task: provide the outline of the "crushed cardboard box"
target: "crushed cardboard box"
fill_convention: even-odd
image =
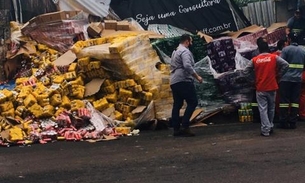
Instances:
[[[108,30],[117,30],[117,26],[118,22],[115,20],[106,20],[104,21],[105,25],[105,29]]]
[[[255,33],[264,29],[262,26],[255,25],[251,25],[251,26],[238,30],[240,31],[232,32],[228,33],[228,37],[229,36],[235,39],[242,37],[246,35]]]
[[[287,26],[287,22],[277,22],[279,23],[274,23],[269,27],[267,29],[268,33],[271,33],[281,28],[286,28]]]
[[[88,27],[87,29],[88,35],[92,37],[92,38],[99,37],[100,37],[101,34],[104,29],[103,24],[101,23],[91,23]]]
[[[45,23],[51,23],[60,21],[65,20],[70,20],[80,12],[78,11],[61,11],[59,12],[55,12],[43,14],[33,18],[29,21],[30,26],[31,25],[39,25]]]
[[[123,30],[127,31],[130,30],[129,23],[128,21],[120,21],[116,23],[118,24],[117,25],[116,30]]]

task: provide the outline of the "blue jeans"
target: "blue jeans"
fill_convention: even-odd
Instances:
[[[194,84],[191,82],[181,82],[171,85],[171,88],[173,95],[174,102],[172,112],[172,123],[175,131],[180,129],[180,109],[182,108],[184,100],[186,101],[187,105],[187,107],[183,116],[182,121],[182,127],[185,128],[189,128],[190,123],[190,119],[192,115],[198,104],[198,101],[196,92]]]

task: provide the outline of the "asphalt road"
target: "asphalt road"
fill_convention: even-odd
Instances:
[[[0,183],[21,183],[25,182],[32,183],[103,183],[122,182],[133,183],[137,182],[150,183],[168,182],[191,183],[290,183],[300,183],[305,182],[305,124],[302,123],[296,130],[278,130],[270,137],[263,137],[259,135],[259,124],[228,125],[214,126],[195,128],[196,137],[186,138],[175,138],[171,136],[171,131],[145,131],[136,137],[125,137],[115,141],[93,143],[83,142],[59,142],[42,145],[34,145],[27,147],[20,147],[0,148]]]

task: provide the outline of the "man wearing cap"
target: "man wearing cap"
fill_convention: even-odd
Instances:
[[[305,60],[305,50],[296,43],[297,39],[294,33],[288,33],[288,42],[290,45],[286,47],[282,50],[281,57],[286,60],[289,64],[289,68],[282,78],[281,78],[279,90],[280,92],[280,114],[279,118],[280,122],[279,127],[286,129],[290,128],[291,129],[296,129],[296,123],[298,119],[299,109],[299,103],[301,90],[302,80],[302,73],[304,68]]]
[[[298,40],[297,43],[299,44],[303,44],[305,43],[304,39],[305,35],[305,18],[303,18],[300,10],[299,9],[295,11],[294,16],[289,19],[287,25],[287,34],[292,33],[294,33]]]

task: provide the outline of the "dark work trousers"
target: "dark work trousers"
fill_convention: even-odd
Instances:
[[[186,101],[187,105],[184,115],[182,119],[182,127],[185,128],[189,128],[190,123],[190,119],[194,111],[198,104],[197,96],[194,84],[191,82],[181,82],[171,85],[171,88],[173,95],[174,102],[172,112],[172,123],[175,131],[180,129],[180,109],[182,108],[184,100]]]
[[[300,82],[291,82],[284,81],[280,82],[280,90],[279,88],[280,94],[280,114],[279,119],[281,124],[284,125],[293,124],[295,125],[298,119],[299,109],[299,104],[301,89],[302,83]]]

